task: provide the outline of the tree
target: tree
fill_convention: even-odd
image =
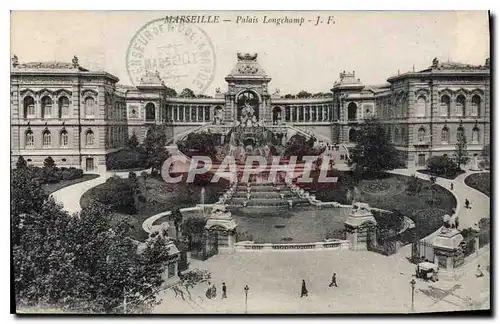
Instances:
[[[457,171],[458,167],[454,161],[450,158],[448,156],[442,155],[444,156],[433,156],[428,159],[427,164],[427,169],[431,172],[440,175],[451,175],[455,173]]]
[[[457,140],[454,157],[455,155],[455,161],[460,169],[462,165],[466,164],[469,160],[469,158],[467,150],[467,143],[464,131],[459,129],[457,132]]]
[[[490,144],[486,144],[488,145],[485,145],[482,151],[482,155],[485,163],[485,166],[489,168],[490,166],[491,153],[490,148]]]
[[[400,155],[396,148],[387,138],[385,129],[381,123],[375,119],[368,119],[358,132],[357,145],[351,150],[349,165],[355,165],[361,169],[363,173],[377,174],[386,170],[391,170],[400,166]]]
[[[180,95],[180,97],[185,98],[194,98],[196,97],[194,93],[191,89],[187,88],[183,89]]]
[[[14,284],[16,304],[18,308],[25,306],[49,307],[72,311],[91,313],[111,313],[124,311],[120,309],[125,295],[134,304],[148,307],[155,303],[157,290],[163,282],[162,275],[169,252],[167,242],[160,238],[149,239],[139,254],[137,244],[126,236],[127,230],[125,224],[119,223],[112,229],[109,222],[111,212],[109,208],[96,202],[92,202],[79,213],[72,217],[58,204],[43,191],[33,172],[29,169],[13,170],[11,186],[12,194],[11,204],[13,216],[12,237],[12,249],[14,273]]]
[[[283,98],[288,99],[292,99],[296,98],[296,96],[291,94],[287,94],[283,96]]]
[[[44,161],[44,168],[50,169],[56,167],[56,166],[55,162],[51,156],[47,157]]]
[[[177,93],[174,89],[167,87],[166,92],[166,96],[169,97],[177,97]]]
[[[139,145],[139,143],[136,135],[135,132],[134,132],[129,139],[127,143],[127,146],[130,148],[135,150]]]
[[[16,164],[16,168],[19,169],[23,169],[27,168],[27,163],[25,159],[24,160],[23,156],[19,156],[18,160]]]
[[[162,166],[164,161],[168,158],[169,155],[165,148],[167,140],[166,133],[163,127],[157,126],[155,125],[150,128],[144,141],[143,147],[146,152],[148,159],[148,163],[152,169],[151,175],[158,175],[161,171]]]
[[[296,94],[297,98],[308,98],[312,97],[312,94],[306,91],[303,90]]]

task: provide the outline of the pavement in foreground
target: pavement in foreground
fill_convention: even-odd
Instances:
[[[155,308],[154,313],[245,313],[245,296],[243,288],[246,284],[250,287],[247,307],[248,313],[411,313],[411,281],[415,266],[398,256],[389,257],[366,251],[295,251],[293,252],[244,252],[215,256],[204,262],[193,260],[190,267],[209,270],[212,274],[212,283],[216,285],[218,296],[214,299],[205,298],[206,283],[200,284],[191,290],[191,301],[185,293],[184,300],[170,289],[163,291],[159,296],[163,301]],[[461,278],[457,281],[442,279],[435,283],[429,283],[418,279],[415,288],[414,312],[436,312],[466,310],[489,309],[489,296],[490,276],[486,268],[489,264],[489,246],[485,246],[480,253],[463,266]],[[306,281],[309,296],[300,299],[301,279]],[[333,272],[337,273],[338,287],[328,287]],[[228,299],[221,299],[221,287],[224,280],[228,290]],[[475,277],[476,264],[481,264],[485,276],[480,278]]]

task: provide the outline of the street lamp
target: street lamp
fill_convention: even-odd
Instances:
[[[247,301],[249,288],[248,285],[245,285],[244,289],[245,293],[245,315],[247,312]]]
[[[412,292],[412,297],[411,312],[414,312],[414,291],[416,282],[415,279],[412,279],[410,283],[411,284]]]

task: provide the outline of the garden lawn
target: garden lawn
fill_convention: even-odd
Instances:
[[[451,180],[455,179],[455,178],[461,174],[465,173],[465,171],[460,169],[461,170],[458,170],[452,174],[448,174],[440,173],[433,172],[426,169],[420,169],[422,170],[417,170],[417,172],[428,175],[433,176],[439,177]]]
[[[191,207],[201,202],[201,189],[205,187],[205,195],[204,202],[208,204],[216,202],[225,189],[220,184],[209,184],[204,186],[193,184],[180,183],[176,184],[166,183],[162,178],[147,178],[146,182],[147,190],[145,190],[144,181],[144,177],[138,177],[142,194],[145,198],[147,202],[136,202],[137,213],[133,214],[129,214],[114,212],[111,221],[112,225],[123,221],[130,225],[130,236],[135,239],[142,241],[146,239],[147,235],[142,228],[142,223],[148,218],[159,213],[180,208]],[[80,204],[83,208],[88,206],[90,199],[99,195],[102,190],[106,190],[106,184],[102,184],[91,189],[84,194],[81,199]]]
[[[490,197],[491,183],[491,179],[489,171],[484,173],[478,173],[472,174],[466,177],[464,181],[466,185],[475,189],[483,193],[489,197]]]
[[[442,216],[445,214],[451,214],[453,208],[456,208],[456,200],[453,194],[439,185],[434,185],[434,200],[431,201],[432,196],[430,188],[432,182],[420,179],[416,179],[420,184],[420,192],[413,194],[406,193],[407,183],[410,178],[402,175],[388,174],[384,174],[381,178],[375,179],[361,179],[356,188],[353,186],[352,175],[348,172],[342,172],[339,184],[332,184],[331,188],[319,190],[315,193],[318,200],[326,201],[337,201],[344,204],[350,203],[346,197],[349,188],[350,195],[357,201],[367,203],[372,207],[378,208],[390,211],[396,210],[414,221],[417,229],[417,234],[420,239],[432,233],[442,225]]]
[[[42,185],[42,189],[49,194],[51,194],[56,191],[65,187],[82,182],[94,179],[99,177],[101,175],[95,174],[84,174],[83,177],[75,179],[67,180],[61,180],[60,182],[54,183],[47,183]]]

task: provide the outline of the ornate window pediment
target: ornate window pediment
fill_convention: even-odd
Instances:
[[[64,89],[60,89],[55,92],[58,97],[65,96],[69,98],[71,97],[72,93],[69,91]]]
[[[23,98],[27,96],[32,96],[34,98],[36,93],[34,93],[36,92],[30,89],[25,89],[20,91],[20,96]]]
[[[90,96],[96,98],[98,94],[98,92],[92,89],[86,89],[81,92],[82,97],[85,97]]]
[[[423,88],[419,89],[417,89],[414,93],[416,98],[421,97],[419,96],[423,96],[427,98],[429,95],[430,97],[430,93],[429,89]]]
[[[449,88],[444,88],[446,89],[442,89],[438,91],[438,93],[440,96],[444,94],[446,94],[450,96],[451,97],[453,97],[454,91]]]
[[[47,96],[52,97],[52,95],[55,93],[45,88],[43,89],[42,89],[38,91],[37,90],[37,94],[41,97]]]

